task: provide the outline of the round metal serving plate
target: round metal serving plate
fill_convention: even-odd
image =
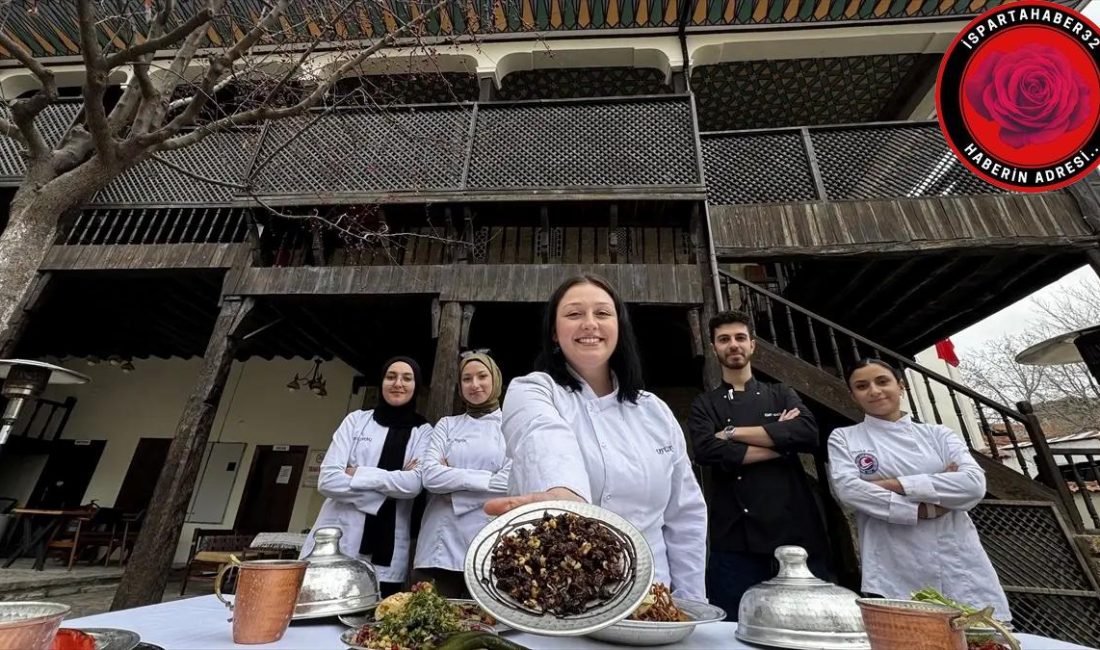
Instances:
[[[340,639],[347,647],[356,650],[374,650],[365,646],[355,644],[355,638],[358,632],[358,628],[345,630],[341,635]],[[494,630],[487,626],[479,624],[471,624],[466,631],[481,631],[496,634]],[[380,624],[380,622],[374,621],[366,625],[375,626]]]
[[[723,621],[727,613],[720,608],[707,603],[693,600],[673,598],[675,605],[691,617],[690,621],[667,622],[645,621],[626,619],[588,635],[591,638],[613,644],[629,646],[655,646],[673,644],[685,639],[701,624]]]
[[[133,650],[140,642],[140,637],[137,633],[128,630],[108,628],[81,628],[80,631],[92,636],[96,643],[95,650]]]
[[[642,534],[632,525],[617,514],[587,503],[568,501],[543,501],[522,506],[490,521],[474,538],[465,557],[465,579],[467,587],[475,601],[487,612],[503,624],[520,631],[549,636],[583,636],[614,624],[631,614],[641,603],[649,592],[654,572],[652,553]],[[558,617],[551,614],[537,615],[498,601],[487,589],[486,584],[491,582],[491,556],[493,547],[505,528],[515,522],[543,512],[553,515],[571,513],[599,521],[623,533],[634,546],[635,562],[633,575],[623,592],[616,598],[579,615]]]
[[[848,633],[815,631],[811,632],[776,628],[766,628],[738,623],[734,636],[741,641],[776,648],[782,648],[792,650],[872,650],[866,633]]]
[[[363,625],[371,624],[376,622],[373,613],[377,605],[371,607],[368,611],[356,614],[344,615],[337,616],[341,623],[353,628],[357,628]],[[475,600],[469,599],[447,599],[448,602],[457,605],[471,605],[480,608],[481,607]],[[492,630],[498,634],[503,633],[511,628],[498,621],[496,625],[490,626]]]

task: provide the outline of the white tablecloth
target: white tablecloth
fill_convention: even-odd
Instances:
[[[162,646],[166,650],[218,650],[234,648],[258,648],[286,650],[345,650],[338,637],[347,628],[334,619],[311,622],[294,623],[279,642],[261,646],[233,645],[228,610],[212,596],[202,596],[146,607],[63,621],[63,627],[84,628],[103,627],[128,629],[139,633],[142,640]],[[681,644],[663,647],[670,650],[683,649],[753,649],[753,647],[739,642],[734,638],[735,623],[714,623],[701,626]],[[596,649],[611,650],[614,646],[584,638],[557,638],[536,636],[522,633],[508,633],[507,638],[533,649]],[[1080,646],[1029,635],[1019,635],[1025,650],[1087,650]]]

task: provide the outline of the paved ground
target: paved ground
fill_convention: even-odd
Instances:
[[[21,559],[8,569],[0,569],[0,601],[25,600],[45,600],[67,604],[73,608],[68,619],[107,612],[122,574],[122,569],[116,565],[108,567],[79,564],[70,572],[62,565],[56,565],[49,560],[44,571],[33,571],[31,559]],[[212,593],[212,584],[208,581],[193,581],[189,586],[186,598]],[[179,599],[180,581],[170,580],[162,602]]]

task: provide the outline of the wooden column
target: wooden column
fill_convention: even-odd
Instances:
[[[697,204],[693,209],[691,217],[691,233],[700,275],[703,299],[699,321],[705,350],[704,356],[703,385],[706,391],[718,386],[722,376],[721,369],[710,345],[708,322],[717,312],[718,298],[715,292],[706,224],[704,220],[706,217]]]
[[[214,418],[218,408],[238,342],[235,335],[255,304],[251,298],[224,301],[208,344],[197,382],[184,408],[132,555],[111,605],[111,611],[159,603],[163,595],[172,561],[182,529]]]
[[[53,275],[49,272],[40,272],[35,278],[31,287],[25,296],[24,301],[17,309],[10,322],[8,330],[0,334],[0,358],[12,358],[15,354],[16,349],[32,318],[35,311],[44,303],[47,290],[52,281]]]
[[[442,417],[451,414],[458,378],[458,358],[462,325],[463,305],[457,302],[442,302],[440,306],[438,326],[437,346],[433,366],[428,406],[426,417],[433,423]]]

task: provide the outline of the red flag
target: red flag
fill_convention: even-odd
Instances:
[[[957,367],[959,364],[959,360],[955,352],[953,343],[948,338],[935,343],[936,355],[950,365]]]

